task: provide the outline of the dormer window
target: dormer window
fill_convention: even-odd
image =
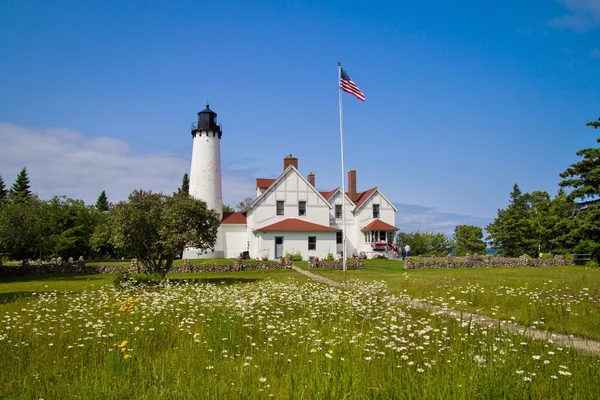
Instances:
[[[276,215],[281,216],[285,215],[284,214],[284,201],[277,201],[276,208]]]
[[[380,216],[380,208],[379,204],[373,204],[373,218],[379,218]]]

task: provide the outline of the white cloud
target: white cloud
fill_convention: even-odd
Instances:
[[[106,190],[110,202],[123,201],[132,190],[140,189],[171,193],[180,186],[182,175],[189,170],[189,159],[167,154],[138,154],[134,148],[124,141],[106,137],[94,137],[66,128],[38,129],[0,122],[0,173],[7,187],[10,187],[21,168],[27,167],[31,183],[31,189],[44,199],[58,195],[81,199],[92,205],[102,190]],[[250,171],[224,169],[223,174],[223,187],[224,201],[233,205],[253,193],[253,178]]]
[[[433,208],[415,205],[403,204],[395,203],[398,210],[396,217],[396,226],[404,232],[413,232],[417,231],[426,232],[443,233],[447,235],[451,238],[453,234],[455,227],[459,225],[473,225],[483,228],[493,220],[490,218],[484,218],[452,213],[446,213],[438,212]]]
[[[583,32],[588,31],[600,25],[600,0],[558,0],[567,10],[567,12],[560,16],[549,21],[548,24],[556,28],[561,28],[572,29],[579,32]]]

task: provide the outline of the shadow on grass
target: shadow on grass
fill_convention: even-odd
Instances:
[[[6,293],[0,293],[0,304],[7,304],[21,301],[30,299],[31,298],[35,297],[32,292],[8,292]]]
[[[264,279],[260,278],[230,278],[217,277],[213,278],[192,278],[188,279],[182,278],[169,278],[169,282],[176,284],[205,284],[224,285],[245,284],[259,281]]]
[[[4,276],[0,277],[0,283],[13,283],[24,282],[47,281],[83,281],[106,280],[106,276],[101,274],[95,275],[96,274],[88,275],[64,274],[41,274],[39,275],[31,275],[9,276]]]

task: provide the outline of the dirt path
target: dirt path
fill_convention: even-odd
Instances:
[[[526,327],[517,324],[505,322],[500,320],[446,307],[435,306],[424,302],[412,299],[408,299],[403,302],[412,307],[426,310],[433,313],[438,313],[445,314],[449,317],[459,320],[469,320],[477,324],[489,326],[499,326],[504,330],[509,332],[526,336],[535,340],[541,340],[548,341],[556,345],[561,346],[569,347],[591,355],[600,355],[600,342],[595,340],[588,339]],[[291,266],[295,271],[317,281],[334,286],[344,286],[341,283],[312,273],[295,266]]]

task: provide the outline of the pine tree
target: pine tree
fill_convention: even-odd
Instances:
[[[530,211],[527,203],[528,197],[524,195],[517,184],[515,184],[511,193],[509,206],[505,209],[499,209],[497,218],[485,228],[489,235],[487,238],[490,242],[491,247],[497,250],[503,255],[511,257],[516,257],[526,254],[530,255],[537,254],[537,243],[535,231],[529,218]]]
[[[96,209],[101,212],[105,212],[109,210],[109,205],[105,191],[103,190],[97,199],[95,206]]]
[[[576,199],[580,201],[579,205],[583,208],[596,203],[600,202],[600,181],[599,177],[600,165],[600,148],[587,148],[578,151],[576,154],[584,159],[569,166],[567,170],[559,175],[564,180],[558,184],[563,188],[568,187],[573,188],[569,195],[569,199]],[[598,121],[589,122],[585,125],[596,128],[600,127],[600,117]],[[596,140],[600,144],[600,138]]]
[[[2,177],[0,174],[0,202],[6,200],[7,196],[7,191]]]
[[[26,168],[25,166],[19,173],[14,183],[9,192],[9,196],[11,199],[19,201],[26,200],[31,197],[30,187],[30,183]]]
[[[189,194],[189,177],[187,173],[186,172],[183,176],[182,181],[182,185],[179,191],[184,193]]]

